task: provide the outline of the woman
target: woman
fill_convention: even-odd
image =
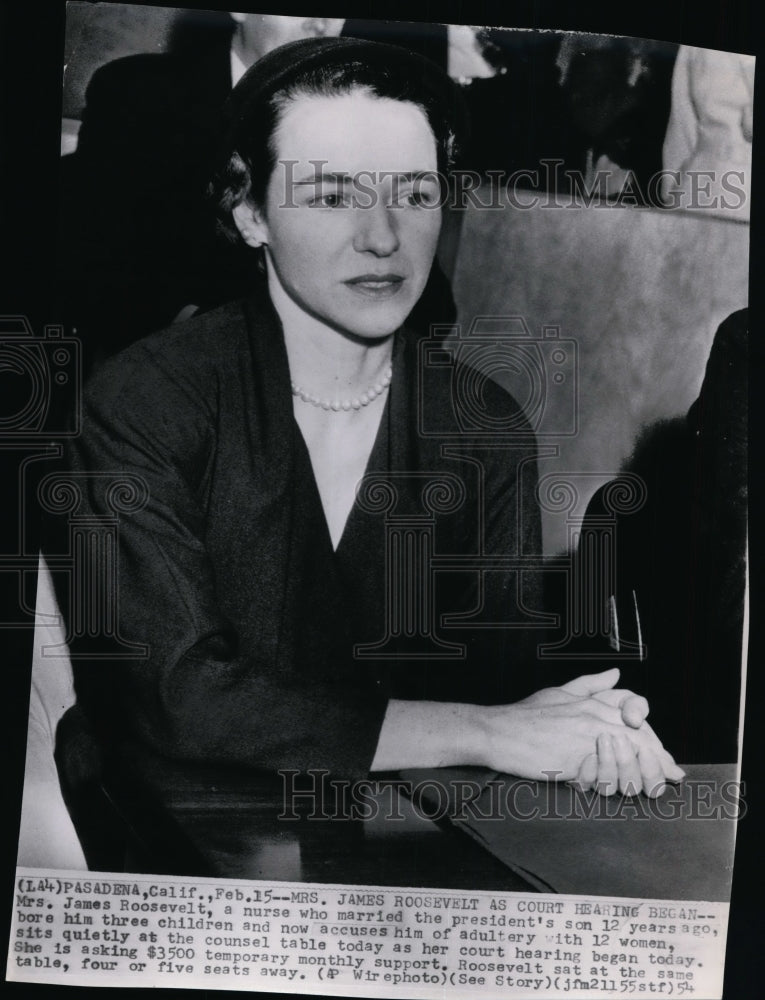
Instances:
[[[682,775],[645,722],[644,700],[613,688],[617,670],[539,691],[533,631],[506,626],[536,607],[533,572],[477,572],[467,564],[476,552],[530,556],[540,552],[533,437],[515,401],[493,383],[484,383],[480,405],[518,430],[513,445],[496,450],[458,420],[453,366],[421,365],[415,342],[401,328],[425,286],[440,230],[441,181],[456,143],[454,85],[440,71],[404,50],[363,41],[323,38],[294,43],[270,53],[249,70],[231,96],[227,153],[215,185],[223,216],[266,266],[252,296],[137,343],[97,373],[86,394],[83,434],[69,447],[69,469],[89,484],[80,514],[108,516],[115,478],[128,474],[141,485],[142,499],[120,515],[116,657],[77,662],[78,699],[107,747],[138,743],[158,756],[241,764],[266,770],[324,768],[349,778],[402,767],[478,764],[532,778],[554,777],[655,794]],[[407,582],[415,604],[429,594],[436,603],[419,623],[477,618],[494,626],[445,632],[401,628],[390,616],[395,552],[387,550],[384,510],[428,556]],[[449,571],[432,573],[431,552],[453,556]],[[125,658],[125,643],[145,646],[146,654]]]

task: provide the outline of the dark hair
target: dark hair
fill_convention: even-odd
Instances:
[[[264,88],[259,63],[248,72],[234,90],[228,106],[229,126],[219,161],[220,165],[210,186],[210,194],[216,205],[219,231],[235,242],[241,237],[232,220],[232,209],[246,200],[254,206],[262,206],[277,156],[275,137],[282,113],[289,102],[301,96],[340,96],[361,91],[376,97],[411,103],[420,108],[425,115],[436,140],[438,170],[442,177],[453,164],[466,122],[462,99],[455,85],[434,65],[403,49],[371,42],[356,42],[353,48],[372,49],[374,55],[396,53],[395,58],[375,59],[348,58],[352,53],[339,46],[331,61],[311,62],[292,71],[274,88],[272,79]],[[299,41],[268,55],[261,62],[305,44]],[[428,78],[435,74],[444,79],[435,86]]]

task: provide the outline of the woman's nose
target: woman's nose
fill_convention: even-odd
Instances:
[[[383,257],[390,256],[399,248],[400,242],[398,232],[398,225],[395,208],[387,207],[380,198],[376,204],[368,207],[358,207],[357,212],[358,219],[356,231],[354,237],[354,249],[358,252],[370,252],[375,255]]]

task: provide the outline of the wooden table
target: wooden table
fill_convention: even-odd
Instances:
[[[325,817],[310,798],[297,796],[285,803],[282,779],[243,770],[202,768],[169,763],[135,781],[135,770],[112,781],[109,794],[132,831],[133,850],[127,870],[249,879],[496,890],[703,900],[728,899],[735,830],[736,796],[734,765],[689,766],[684,784],[669,787],[660,800],[581,793],[564,784],[531,782],[474,768],[401,772],[398,791],[383,781],[366,801],[378,804],[371,819],[338,819],[337,802],[324,806]]]
[[[738,798],[735,765],[729,764],[685,766],[686,778],[679,786],[669,786],[660,799],[609,797],[580,792],[565,784],[542,784],[497,774],[488,778],[481,794],[471,802],[464,818],[453,822],[496,858],[533,881],[541,890],[569,894],[589,894],[664,899],[727,901],[730,897]],[[414,776],[433,772],[410,772]]]

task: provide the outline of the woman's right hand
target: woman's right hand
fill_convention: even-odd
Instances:
[[[620,674],[614,669],[599,674],[582,676],[560,687],[544,689],[515,704],[486,708],[481,711],[485,730],[485,763],[494,769],[533,779],[574,781],[584,788],[595,787],[602,794],[636,794],[642,791],[653,797],[661,794],[667,781],[678,782],[684,775],[646,721],[648,706],[644,699],[629,692],[613,688]]]

